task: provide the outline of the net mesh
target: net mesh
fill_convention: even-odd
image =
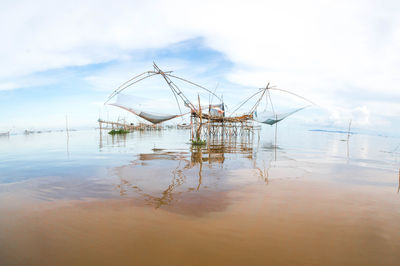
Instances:
[[[286,113],[276,114],[273,113],[268,111],[258,112],[254,112],[254,120],[261,123],[270,125],[274,125],[274,124],[279,122],[291,115],[307,107],[306,105],[306,107],[302,107]]]
[[[119,93],[121,94],[118,94],[116,102],[108,104],[110,105],[118,107],[128,111],[154,124],[156,124],[167,121],[174,118],[181,116],[181,115],[166,114],[162,114],[149,111],[145,111],[141,110],[138,106],[140,104],[135,104],[135,100],[130,96],[123,94]]]

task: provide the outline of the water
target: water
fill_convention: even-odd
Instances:
[[[278,142],[275,148],[273,128],[267,127],[253,136],[211,140],[206,147],[192,147],[189,143],[189,132],[184,130],[172,130],[149,132],[135,132],[126,136],[112,136],[96,131],[82,131],[70,132],[69,138],[62,132],[0,137],[0,265],[99,265],[122,264],[149,265],[284,265],[291,264],[314,265],[398,265],[400,245],[400,155],[394,150],[400,139],[356,134],[347,143],[347,135],[294,129],[287,127],[278,128]]]

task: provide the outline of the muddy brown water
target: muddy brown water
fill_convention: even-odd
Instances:
[[[160,134],[133,134],[125,138],[100,137],[97,132],[73,132],[66,149],[63,135],[36,136],[28,139],[18,135],[2,141],[3,147],[14,147],[0,153],[7,166],[2,165],[0,177],[0,265],[400,265],[400,179],[398,154],[385,152],[385,147],[392,147],[383,139],[365,136],[353,136],[350,153],[338,135],[309,132],[304,133],[304,143],[300,144],[283,135],[277,148],[268,141],[268,132],[247,140],[241,138],[217,140],[202,148],[191,146],[185,142],[187,131],[167,131]],[[42,154],[37,154],[45,143],[47,148]],[[17,147],[24,140],[28,147]],[[49,142],[49,136],[55,140]]]

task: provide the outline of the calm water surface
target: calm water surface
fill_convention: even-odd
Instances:
[[[282,127],[278,129],[278,144],[275,149],[273,128],[266,127],[252,136],[210,140],[205,147],[192,147],[189,143],[189,132],[184,130],[169,130],[153,132],[136,132],[123,136],[113,136],[97,131],[71,131],[69,138],[62,132],[0,137],[0,265],[400,265],[400,259],[400,151],[395,151],[400,139],[354,134],[347,143],[345,134],[315,132]]]

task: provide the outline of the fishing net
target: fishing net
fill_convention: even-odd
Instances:
[[[116,102],[108,104],[110,105],[118,107],[128,111],[154,124],[158,124],[159,123],[164,122],[177,117],[182,116],[182,114],[177,115],[167,114],[162,114],[154,112],[141,110],[139,106],[141,104],[135,104],[135,99],[131,96],[120,93],[121,94],[118,94]]]
[[[259,112],[255,111],[254,114],[254,120],[261,123],[270,125],[274,125],[274,124],[279,122],[291,115],[309,106],[305,106],[286,113],[276,114],[272,112],[267,111]]]

